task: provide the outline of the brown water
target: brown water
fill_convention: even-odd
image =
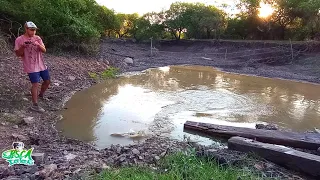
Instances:
[[[149,135],[163,135],[182,140],[187,133],[183,132],[183,125],[185,121],[198,121],[226,125],[254,128],[256,122],[270,123],[298,131],[305,131],[320,127],[320,86],[312,84],[275,79],[238,75],[221,72],[210,67],[192,66],[173,66],[147,70],[141,73],[125,76],[99,84],[81,92],[76,93],[66,105],[68,109],[63,112],[63,119],[58,123],[58,127],[66,136],[86,141],[94,142],[100,148],[106,147],[112,144],[120,144],[125,145],[144,138],[119,137],[109,136],[113,133],[122,133],[142,131]],[[213,143],[207,139],[192,135],[191,139],[204,144]]]

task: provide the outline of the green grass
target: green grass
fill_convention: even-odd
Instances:
[[[104,71],[103,72],[99,74],[95,72],[88,72],[89,77],[96,80],[101,79],[106,79],[115,78],[119,71],[119,69],[118,68],[110,67]]]
[[[113,169],[105,171],[94,177],[94,179],[101,180],[106,180],[110,179],[115,180],[209,180],[214,179],[221,180],[254,179],[259,179],[259,177],[254,174],[250,172],[235,168],[236,167],[224,167],[220,166],[214,162],[203,158],[199,158],[193,155],[195,153],[178,153],[165,157],[159,164],[157,170],[154,170],[150,168],[142,167],[129,167],[117,169]]]
[[[119,71],[119,69],[112,67],[111,67],[107,69],[101,73],[101,77],[105,79],[111,78],[115,78]]]

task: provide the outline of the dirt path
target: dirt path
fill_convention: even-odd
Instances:
[[[95,81],[89,77],[88,72],[100,72],[106,69],[109,61],[112,66],[119,67],[123,72],[130,71],[140,71],[152,67],[157,67],[171,65],[188,64],[212,66],[222,68],[227,71],[240,73],[300,80],[320,83],[319,74],[310,72],[315,68],[307,63],[303,65],[295,64],[273,67],[261,64],[250,67],[244,65],[243,59],[236,59],[226,60],[220,57],[197,54],[192,52],[205,52],[205,48],[196,46],[185,53],[177,52],[170,53],[161,51],[167,47],[159,47],[160,51],[155,50],[156,56],[149,57],[149,44],[141,45],[125,42],[102,42],[100,58],[65,57],[50,55],[45,56],[52,78],[52,83],[47,94],[48,100],[39,102],[47,111],[42,114],[32,112],[28,109],[30,105],[29,84],[27,76],[23,74],[21,64],[18,59],[12,55],[0,55],[0,95],[0,134],[1,138],[0,145],[1,152],[10,148],[13,141],[23,141],[26,148],[34,147],[34,152],[44,153],[42,161],[33,167],[17,166],[8,168],[7,162],[0,158],[0,179],[12,177],[35,179],[42,179],[46,177],[61,179],[75,177],[86,172],[98,172],[112,165],[152,164],[167,151],[175,151],[191,146],[186,142],[175,142],[165,138],[152,138],[143,144],[125,147],[114,146],[107,149],[97,150],[90,144],[63,137],[55,128],[55,124],[60,118],[59,111],[63,110],[64,102],[75,92],[91,86]],[[285,179],[296,175],[274,165],[273,165],[263,169],[255,169],[259,171],[269,171],[277,174]],[[125,55],[134,57],[134,64],[128,64],[123,61]],[[234,153],[224,152],[225,156],[233,157]],[[252,166],[259,162],[253,162]]]

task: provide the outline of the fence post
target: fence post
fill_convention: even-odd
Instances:
[[[294,56],[293,51],[293,47],[291,39],[290,40],[291,52],[291,56],[293,62]]]
[[[151,42],[151,57],[152,55],[152,41],[153,37],[150,38]]]
[[[226,48],[225,57],[225,61],[227,58],[227,50]]]

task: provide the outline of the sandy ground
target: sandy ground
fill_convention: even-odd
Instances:
[[[44,160],[32,168],[27,168],[23,166],[8,167],[4,160],[0,158],[0,179],[11,177],[35,179],[43,179],[47,177],[59,179],[74,178],[86,171],[98,172],[107,166],[118,165],[144,164],[152,164],[157,157],[162,157],[163,153],[167,151],[169,146],[170,151],[180,150],[191,146],[188,142],[174,142],[165,138],[153,138],[144,144],[125,147],[112,147],[102,150],[97,150],[93,145],[76,140],[63,137],[55,128],[55,123],[61,118],[59,113],[64,107],[66,100],[74,93],[90,86],[97,82],[89,77],[88,72],[101,72],[107,68],[108,64],[120,68],[122,72],[140,71],[148,68],[175,65],[189,64],[211,66],[219,68],[224,71],[245,74],[276,78],[281,78],[316,83],[320,83],[319,63],[319,54],[313,51],[299,55],[299,59],[289,62],[281,63],[272,66],[258,60],[259,56],[268,57],[273,50],[266,50],[265,54],[261,50],[253,52],[247,51],[248,47],[226,44],[222,45],[177,44],[157,44],[152,56],[150,53],[150,44],[136,44],[131,42],[103,40],[100,54],[94,58],[71,56],[58,56],[47,54],[45,58],[52,77],[52,83],[46,95],[48,99],[39,103],[47,110],[44,114],[35,113],[29,110],[31,98],[29,91],[30,86],[27,76],[23,73],[20,60],[11,54],[0,56],[0,95],[0,134],[1,138],[0,145],[1,152],[11,148],[12,141],[24,141],[26,148],[34,147],[34,152],[44,153]],[[252,168],[262,172],[273,172],[283,179],[304,179],[293,173],[275,165],[256,168],[253,166],[259,162],[254,162]],[[138,149],[143,155],[142,159],[133,156],[132,149]],[[126,56],[133,57],[134,63],[129,65],[123,61]],[[162,144],[157,152],[151,152],[150,148]],[[234,54],[224,55],[225,49]],[[259,45],[256,49],[269,47]],[[230,152],[228,156],[232,157],[235,154]],[[241,56],[250,54],[246,59]],[[298,46],[296,52],[300,51]],[[209,54],[213,52],[217,54]]]

